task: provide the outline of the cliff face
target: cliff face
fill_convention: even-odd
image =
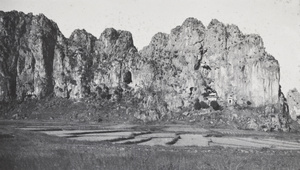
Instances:
[[[26,100],[26,98],[42,98],[51,94],[59,97],[77,99],[93,96],[104,98],[114,101],[120,99],[124,95],[129,94],[134,98],[138,99],[141,112],[135,114],[136,118],[154,120],[169,113],[179,112],[185,109],[189,110],[207,107],[213,102],[217,102],[224,107],[234,105],[257,107],[264,106],[275,106],[279,104],[279,64],[273,57],[265,52],[262,39],[257,35],[245,35],[241,33],[237,26],[224,24],[213,19],[207,28],[199,21],[193,18],[186,19],[181,26],[172,29],[170,34],[158,33],[153,37],[149,45],[144,47],[139,53],[134,46],[131,33],[126,31],[118,31],[112,28],[105,29],[98,39],[84,30],[75,30],[68,39],[63,36],[54,22],[41,15],[36,16],[19,12],[0,12],[0,101],[21,100]],[[278,108],[274,107],[270,112],[278,112]],[[200,102],[201,107],[195,107]]]
[[[43,15],[34,16],[31,14],[26,15],[22,13],[14,12],[7,12],[9,13],[0,12],[0,34],[1,38],[0,45],[1,58],[0,73],[1,77],[0,94],[0,100],[6,100],[21,99],[28,95],[34,95],[38,97],[49,95],[53,90],[53,81],[52,77],[53,71],[52,64],[53,66],[53,59],[57,41],[62,36],[56,24],[48,19]]]
[[[289,111],[290,115],[293,120],[298,122],[299,124],[300,122],[300,94],[297,89],[294,89],[290,90],[287,94],[287,102],[289,107]]]
[[[117,31],[112,28],[105,30],[98,39],[84,30],[75,30],[68,39],[63,36],[54,22],[42,15],[35,16],[31,14],[27,15],[23,13],[15,12],[0,13],[0,18],[1,42],[0,46],[1,56],[0,76],[1,81],[0,86],[0,101],[23,100],[28,97],[33,98],[41,98],[51,94],[61,97],[72,98],[82,98],[88,96],[92,92],[99,91],[100,86],[117,87],[122,77],[121,73],[130,68],[129,61],[135,52],[136,54],[136,49],[133,45],[132,34],[126,31]]]
[[[54,91],[56,96],[77,99],[88,97],[92,94],[99,95],[103,92],[113,88],[118,87],[122,82],[123,75],[130,67],[129,60],[135,56],[136,48],[134,47],[131,33],[124,31],[118,31],[112,28],[104,30],[99,39],[98,39],[84,30],[75,30],[69,38],[58,48],[58,52],[54,56],[54,63],[53,67],[54,73]]]
[[[182,25],[172,29],[170,34],[159,33],[155,35],[149,45],[140,52],[142,56],[158,63],[159,69],[163,73],[160,79],[154,82],[159,82],[156,88],[167,91],[166,100],[171,108],[176,109],[184,106],[188,106],[197,98],[201,101],[209,102],[209,94],[218,98],[227,105],[232,105],[236,104],[243,105],[250,105],[256,107],[277,104],[279,100],[278,92],[279,90],[279,65],[277,60],[265,52],[262,40],[258,35],[243,35],[239,30],[237,26],[231,25],[226,25],[216,20],[212,20],[206,29],[201,22],[193,18],[187,18]]]

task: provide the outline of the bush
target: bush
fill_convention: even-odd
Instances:
[[[205,108],[209,108],[209,105],[203,101],[200,102],[201,108],[207,109]]]
[[[194,109],[196,110],[200,110],[201,108],[201,104],[199,103],[199,99],[197,99],[195,100]]]
[[[220,110],[221,108],[221,107],[218,103],[217,101],[211,101],[210,106],[211,104],[211,107],[215,110]]]

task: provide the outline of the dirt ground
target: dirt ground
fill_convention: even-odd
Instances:
[[[288,133],[270,133],[250,131],[215,129],[204,129],[195,125],[174,124],[152,125],[109,123],[90,124],[84,123],[44,122],[31,120],[13,121],[4,120],[0,122],[0,169],[299,169],[300,165],[300,150],[298,145],[300,138],[300,134]],[[110,140],[76,140],[77,137],[82,138],[86,136],[93,138],[101,136],[105,136]],[[238,147],[234,146],[234,142],[243,143],[242,141],[249,143],[250,146],[243,145]],[[133,141],[143,141],[136,143]]]

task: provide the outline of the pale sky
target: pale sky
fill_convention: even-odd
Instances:
[[[140,50],[144,46],[148,45],[153,35],[159,32],[170,33],[170,30],[178,25],[181,25],[186,18],[191,17],[198,18],[206,27],[214,17],[225,24],[236,24],[244,34],[256,33],[262,36],[267,52],[275,57],[279,61],[281,68],[281,84],[284,92],[296,87],[300,91],[300,0],[0,0],[0,10],[6,11],[15,10],[36,14],[42,13],[57,23],[64,36],[69,37],[72,31],[76,29],[85,29],[98,38],[105,28],[112,27],[118,30],[127,30],[132,33],[135,46]]]

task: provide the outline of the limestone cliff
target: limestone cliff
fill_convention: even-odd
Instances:
[[[287,94],[287,102],[289,107],[289,111],[290,115],[293,120],[298,122],[299,124],[300,122],[300,94],[297,89],[294,89],[290,90]]]
[[[236,25],[226,25],[216,20],[212,20],[206,29],[201,22],[194,18],[189,18],[184,21],[182,25],[172,29],[170,34],[159,33],[155,35],[149,45],[140,52],[142,56],[157,63],[159,65],[157,70],[162,72],[161,77],[153,82],[159,82],[156,88],[168,92],[165,97],[171,108],[178,108],[188,106],[197,98],[203,101],[209,102],[209,94],[228,105],[250,105],[255,107],[278,104],[279,100],[278,92],[279,90],[279,65],[277,60],[273,57],[265,52],[262,40],[258,35],[243,35]]]
[[[22,99],[26,96],[33,95],[39,98],[51,94],[53,91],[53,81],[52,77],[53,71],[53,59],[58,40],[63,38],[56,24],[41,14],[37,16],[30,14],[25,15],[24,13],[14,11],[12,12],[0,12],[0,58],[1,62],[0,67],[0,100],[6,100]]]
[[[75,30],[69,38],[65,38],[61,33],[55,23],[41,14],[37,16],[14,11],[0,14],[0,28],[1,40],[0,49],[1,55],[0,76],[0,101],[8,101],[17,99],[21,101],[28,97],[33,98],[41,98],[51,94],[60,97],[80,99],[88,96],[91,92],[95,92],[103,87],[117,87],[120,83],[123,76],[120,74],[131,68],[132,59],[136,56],[136,48],[134,47],[131,33],[126,31],[118,31],[112,28],[106,29],[98,39],[84,30]]]
[[[166,115],[186,111],[212,108],[216,110],[232,106],[249,107],[255,108],[268,106],[267,113],[281,113],[279,89],[280,71],[278,61],[265,52],[262,39],[259,35],[243,35],[236,25],[226,25],[216,20],[212,20],[210,24],[206,27],[198,20],[194,18],[188,18],[179,26],[171,30],[170,34],[160,33],[154,35],[149,45],[138,52],[134,45],[131,33],[127,31],[116,30],[112,28],[106,28],[98,39],[84,30],[75,30],[68,39],[63,36],[55,23],[41,14],[37,16],[20,12],[0,12],[0,101],[25,100],[29,98],[42,98],[51,94],[58,97],[74,99],[79,99],[91,97],[106,99],[113,102],[120,100],[124,96],[130,96],[138,101],[137,106],[141,110],[133,115],[140,119],[155,120]]]

